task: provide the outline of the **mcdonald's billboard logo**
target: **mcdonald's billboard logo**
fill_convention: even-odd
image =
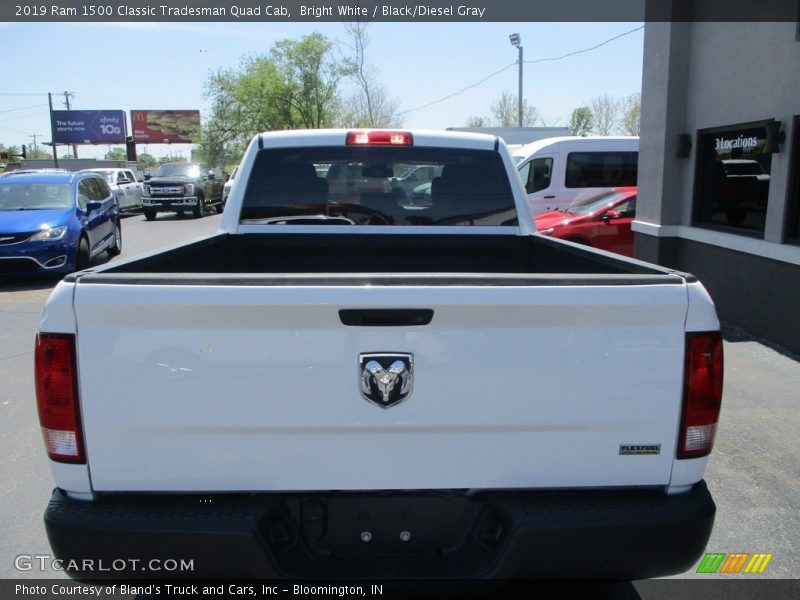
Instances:
[[[773,553],[758,553],[737,552],[733,553],[706,553],[697,568],[696,573],[711,574],[738,574],[742,573],[751,574],[761,574],[765,572],[767,566],[773,557]]]

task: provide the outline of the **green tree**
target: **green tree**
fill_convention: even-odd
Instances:
[[[44,148],[37,148],[36,149],[30,148],[27,149],[27,157],[31,159],[52,159],[53,157],[52,150],[46,147]]]
[[[121,147],[116,147],[111,149],[107,152],[105,156],[105,160],[123,161],[127,159],[127,152],[125,148]]]
[[[583,106],[573,110],[570,120],[570,126],[572,135],[577,136],[588,136],[593,127],[593,119],[591,110],[589,107]]]
[[[620,122],[620,129],[627,135],[636,136],[640,135],[641,101],[641,94],[637,93],[628,96],[621,101],[621,110],[622,114]]]
[[[146,153],[142,153],[137,155],[137,166],[139,170],[144,171],[152,168],[158,165],[158,161],[151,155]]]
[[[338,85],[341,79],[351,72],[352,64],[334,58],[330,41],[318,32],[298,40],[279,40],[266,55],[245,57],[238,68],[220,70],[212,74],[206,83],[204,96],[211,100],[211,114],[203,129],[200,151],[210,162],[221,163],[240,155],[254,134],[266,130],[329,127],[335,124],[340,104]]]
[[[9,155],[7,159],[5,158],[1,159],[0,162],[11,162],[20,160],[19,156],[21,153],[20,148],[14,145],[10,146],[5,146],[4,144],[0,144],[0,153],[7,154]]]

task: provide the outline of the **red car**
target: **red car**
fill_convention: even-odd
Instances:
[[[566,209],[541,213],[535,216],[535,221],[538,231],[543,234],[595,247],[601,249],[632,257],[633,253],[634,239],[631,224],[635,217],[635,209],[637,193],[636,187],[614,189],[576,202]]]

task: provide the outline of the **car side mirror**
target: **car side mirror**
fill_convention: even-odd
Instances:
[[[133,181],[127,178],[122,177],[117,180],[118,185],[119,184],[128,184],[132,182]]]
[[[149,180],[152,176],[150,172],[145,172],[143,176],[143,178],[145,181]]]
[[[619,219],[621,216],[620,212],[615,210],[608,210],[602,215],[601,219],[605,221],[611,221],[609,220]]]
[[[99,210],[102,206],[102,202],[92,200],[94,201],[88,201],[86,204],[86,212],[89,213],[94,212],[92,211]]]

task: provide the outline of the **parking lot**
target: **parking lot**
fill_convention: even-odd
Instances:
[[[800,453],[796,441],[800,420],[797,391],[800,387],[800,362],[748,337],[734,328],[727,328],[725,346],[726,366],[723,408],[715,448],[705,475],[718,506],[716,525],[707,552],[773,553],[773,558],[761,578],[797,578],[800,543]],[[53,578],[63,574],[34,568],[20,571],[14,560],[19,556],[50,553],[42,523],[42,513],[54,485],[43,449],[35,407],[33,377],[33,340],[42,307],[54,285],[55,281],[28,280],[0,283],[0,433],[4,455],[0,471],[4,483],[0,497],[0,577],[14,579]],[[179,219],[172,214],[162,215],[154,222],[146,222],[140,214],[123,220],[123,251],[118,260],[214,232],[221,221],[219,214],[199,219]],[[688,571],[678,578],[742,578],[747,575],[699,575]]]

